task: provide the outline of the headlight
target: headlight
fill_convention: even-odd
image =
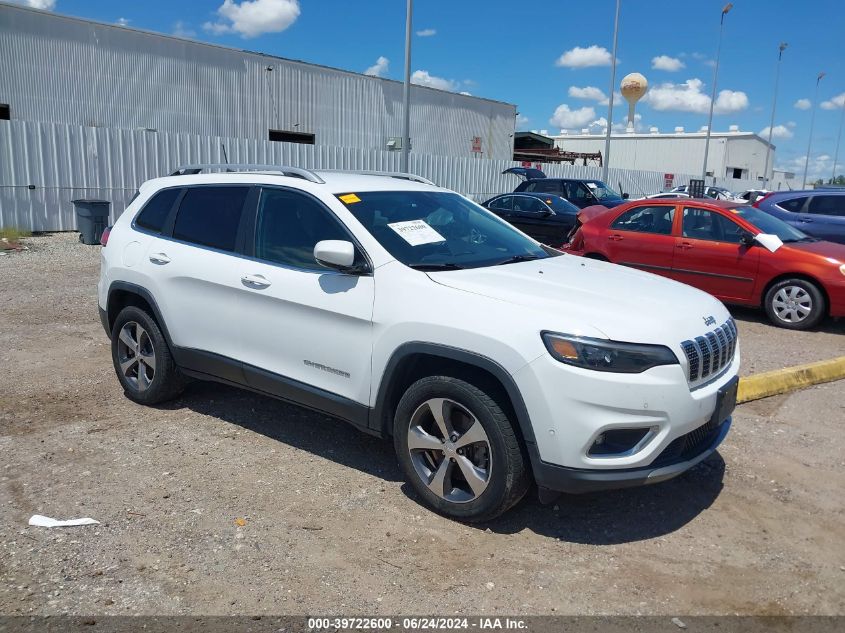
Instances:
[[[844,264],[839,267],[839,269],[840,273],[844,275],[845,275],[845,264]]]
[[[549,332],[543,332],[542,337],[548,351],[556,360],[571,365],[592,370],[622,373],[640,373],[656,366],[680,363],[674,353],[668,347],[657,345],[644,345],[565,335]]]

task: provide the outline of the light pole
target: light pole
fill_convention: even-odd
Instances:
[[[820,80],[825,76],[826,72],[820,72],[817,77],[817,79],[812,109],[811,121],[809,135],[807,154],[805,158],[805,164],[802,182],[802,188],[806,189],[807,183],[807,178],[808,166],[811,148],[816,108],[816,103],[818,99],[818,93]]]
[[[833,171],[832,175],[831,184],[834,184],[834,180],[836,179],[836,170],[838,158],[838,155],[840,144],[843,127],[843,123],[845,123],[845,100],[844,98],[841,106],[842,112],[840,120],[840,124],[837,139],[836,147],[834,156],[833,167]]]
[[[411,56],[411,43],[413,0],[407,0],[406,32],[405,43],[405,67],[404,90],[404,109],[403,132],[401,158],[401,171],[407,173],[409,169],[410,131],[410,78]]]
[[[767,143],[765,163],[763,178],[763,188],[765,189],[769,181],[768,172],[769,162],[771,150],[771,144],[775,115],[779,78],[780,69],[783,51],[787,48],[788,44],[782,41],[779,46],[778,62],[777,63],[772,109],[769,129]]]
[[[621,0],[617,0],[616,5],[614,28],[612,59],[612,70],[609,95],[609,100],[605,146],[605,151],[602,163],[602,181],[606,183],[608,179],[608,175],[611,135],[615,85],[616,67],[618,32],[620,5]]]
[[[721,13],[719,34],[716,59],[715,64],[712,91],[704,152],[704,158],[702,170],[702,180],[706,179],[708,158],[714,105],[716,99],[717,81],[720,57],[724,19],[726,15],[733,7],[733,3],[727,3],[723,8]]]

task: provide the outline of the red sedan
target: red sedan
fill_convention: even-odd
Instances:
[[[563,247],[566,252],[638,268],[672,278],[710,293],[726,303],[764,308],[774,325],[794,329],[806,329],[815,326],[827,315],[838,317],[845,316],[845,245],[818,240],[755,208],[731,202],[678,199],[650,199],[630,202],[614,208],[590,207],[578,214],[580,223],[569,244]]]

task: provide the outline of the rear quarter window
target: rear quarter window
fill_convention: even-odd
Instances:
[[[143,229],[156,233],[160,233],[167,218],[181,190],[177,188],[161,190],[153,196],[147,203],[135,219],[135,225]]]
[[[795,212],[800,212],[803,207],[807,197],[805,196],[803,197],[799,197],[782,200],[775,204],[786,211]]]

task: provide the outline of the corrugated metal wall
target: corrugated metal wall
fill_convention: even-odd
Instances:
[[[316,145],[383,150],[389,138],[402,136],[403,83],[324,67],[111,25],[0,4],[0,99],[11,106],[13,119],[123,129],[149,128],[164,132],[267,140],[269,128],[314,134]],[[413,85],[410,134],[414,150],[422,153],[471,156],[473,137],[481,137],[485,158],[511,158],[516,107],[509,104]]]
[[[35,231],[70,230],[76,227],[71,199],[80,198],[97,198],[112,201],[112,220],[122,213],[138,186],[145,180],[165,175],[183,164],[205,162],[224,162],[224,146],[228,162],[291,165],[315,169],[345,169],[398,170],[400,157],[396,152],[335,147],[299,145],[256,140],[104,128],[18,121],[0,121],[0,227],[13,227]],[[513,190],[518,182],[516,176],[500,174],[505,168],[520,165],[514,161],[429,155],[412,152],[410,158],[411,171],[481,201],[496,194]],[[663,173],[610,168],[609,184],[623,189],[634,197],[663,190]],[[590,166],[545,165],[543,170],[551,177],[601,178],[601,167]],[[675,184],[686,184],[693,176],[676,174]],[[752,188],[751,181],[740,186]]]

